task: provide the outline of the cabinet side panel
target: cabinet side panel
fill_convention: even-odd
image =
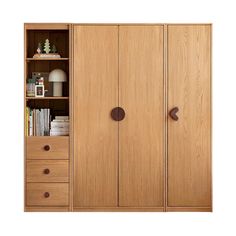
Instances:
[[[74,26],[74,94],[73,92],[74,100],[73,106],[74,114],[74,207],[97,206],[117,206],[118,186],[118,123],[112,120],[110,116],[112,108],[118,106],[118,26]]]
[[[190,207],[199,206],[204,207],[211,206],[211,26],[207,25],[172,25],[168,27],[168,109],[171,110],[174,106],[179,108],[178,114],[179,120],[174,122],[169,116],[168,121],[168,206],[182,207]]]
[[[164,90],[163,85],[163,26],[119,26],[119,37],[119,105],[125,110],[126,114],[125,119],[120,122],[119,127],[119,160],[120,164],[119,171],[119,187],[120,191],[119,198],[120,206],[151,207],[163,206],[164,202],[164,141],[164,98],[163,94]]]

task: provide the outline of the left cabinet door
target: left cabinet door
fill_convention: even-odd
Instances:
[[[118,26],[86,26],[74,25],[74,47],[73,51],[74,59],[73,65],[74,75],[73,93],[74,129],[74,208],[78,207],[106,207],[117,206],[118,200],[118,123],[111,119],[110,113],[113,108],[118,106]]]

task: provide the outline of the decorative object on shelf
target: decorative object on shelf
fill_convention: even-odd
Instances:
[[[56,53],[57,51],[57,49],[55,45],[53,43],[52,50],[50,47],[50,43],[49,39],[46,39],[44,44],[44,48],[42,48],[42,46],[41,42],[39,42],[37,50],[36,49],[37,53],[35,54],[34,54],[33,58],[37,59],[38,58],[46,58],[44,59],[51,58],[61,58],[60,54]],[[50,53],[51,52],[53,53]]]
[[[51,50],[50,48],[50,44],[49,39],[46,39],[44,45],[44,50],[46,54],[49,54]]]
[[[40,41],[38,44],[37,53],[40,54],[43,52],[42,45]]]
[[[38,81],[38,83],[39,84],[35,85],[35,97],[44,97],[44,80],[42,76]]]
[[[48,54],[43,53],[39,54],[36,54],[32,57],[36,59],[39,58],[43,58],[47,59],[48,58],[49,59],[54,58],[52,59],[61,58],[61,56],[57,53],[50,53]]]
[[[26,92],[27,97],[34,97],[35,95],[35,79],[31,78],[30,77],[27,81],[27,85]]]
[[[49,75],[49,82],[53,82],[53,96],[62,96],[62,83],[67,81],[67,77],[65,72],[63,70],[59,69],[54,69],[56,70],[51,71]]]
[[[57,49],[54,43],[52,46],[52,50],[51,50],[53,54],[54,52],[54,55],[57,51]]]
[[[37,84],[38,84],[38,80],[42,77],[44,78],[44,89],[45,97],[49,97],[53,96],[53,87],[52,83],[51,83],[47,80],[49,80],[49,72],[32,72],[32,77],[36,83]]]

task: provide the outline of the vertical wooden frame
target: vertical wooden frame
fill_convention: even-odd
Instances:
[[[27,60],[26,62],[27,54],[27,33],[25,23],[24,25],[24,98],[23,96],[24,102],[24,133],[23,131],[24,139],[24,211],[26,211],[26,174],[27,172],[26,167],[27,169],[26,162],[26,127],[25,123],[26,119],[26,87],[27,69]]]
[[[74,170],[74,160],[73,137],[74,139],[73,130],[74,121],[73,102],[73,86],[74,80],[73,82],[74,77],[73,70],[73,26],[71,23],[69,26],[69,107],[70,127],[70,136],[69,138],[70,142],[69,149],[69,161],[70,165],[69,178],[69,211],[73,211],[73,186],[74,180],[73,176]]]
[[[164,193],[164,211],[166,211],[167,203],[167,198],[168,190],[167,186],[168,182],[167,176],[168,177],[167,171],[168,172],[167,164],[168,158],[168,143],[167,145],[168,137],[168,112],[168,70],[167,66],[168,58],[167,59],[168,51],[168,27],[165,23],[164,28],[163,35],[164,51],[163,55],[164,65],[164,70],[163,68],[164,75],[163,77],[164,81],[163,85],[164,89],[163,93],[164,99],[164,138],[164,168]]]

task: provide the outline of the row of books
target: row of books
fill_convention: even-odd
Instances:
[[[25,124],[26,131],[26,135],[29,136],[60,136],[69,135],[69,117],[67,116],[55,116],[55,118],[52,122],[52,117],[50,113],[50,109],[32,109],[28,107],[26,109],[26,126]]]

